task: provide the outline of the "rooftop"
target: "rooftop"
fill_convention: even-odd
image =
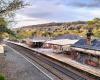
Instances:
[[[45,43],[58,45],[63,45],[61,46],[66,45],[70,45],[76,43],[78,40],[64,39],[57,39],[59,40],[54,40],[46,41]]]
[[[35,42],[44,42],[50,40],[50,38],[48,37],[32,37],[30,40],[30,41]]]
[[[93,50],[100,51],[100,40],[94,39],[93,41],[92,39],[91,45],[88,45],[86,41],[86,39],[80,39],[79,41],[72,45],[74,47],[86,49]]]
[[[77,39],[81,39],[83,38],[77,35],[71,34],[67,34],[59,36],[58,36],[53,39],[73,39],[71,40]]]

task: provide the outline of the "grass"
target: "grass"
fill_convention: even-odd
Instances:
[[[0,80],[5,80],[5,77],[4,76],[0,74]]]

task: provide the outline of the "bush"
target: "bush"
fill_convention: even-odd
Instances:
[[[0,75],[0,80],[5,80],[5,77],[2,75]]]

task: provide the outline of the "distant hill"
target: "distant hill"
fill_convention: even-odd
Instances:
[[[16,28],[15,30],[20,30],[18,29],[22,30],[25,29],[23,30],[28,29],[35,29],[48,30],[52,31],[53,30],[61,28],[68,29],[68,30],[80,28],[82,26],[86,26],[87,24],[87,22],[85,21],[78,21],[76,22],[72,22],[58,23],[54,23],[56,22],[51,23],[41,24],[36,25],[24,26],[20,28]]]
[[[37,36],[51,37],[55,37],[60,35],[69,34],[73,34],[81,36],[86,36],[86,33],[88,28],[92,28],[93,29],[94,37],[96,37],[100,38],[100,20],[99,18],[95,18],[95,19],[88,21],[81,21],[71,22],[57,23],[54,22],[50,23],[42,24],[27,26],[22,26],[24,27],[14,29],[14,32],[15,30],[17,36],[20,38],[27,38]]]

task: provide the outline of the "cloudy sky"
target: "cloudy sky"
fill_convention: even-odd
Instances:
[[[15,18],[17,22],[16,26],[18,27],[26,25],[40,24],[44,23],[55,22],[64,22],[75,21],[84,20],[88,20],[92,19],[96,17],[100,17],[100,0],[23,0],[27,3],[30,3],[30,6],[28,6],[18,11],[17,12],[16,16]]]

